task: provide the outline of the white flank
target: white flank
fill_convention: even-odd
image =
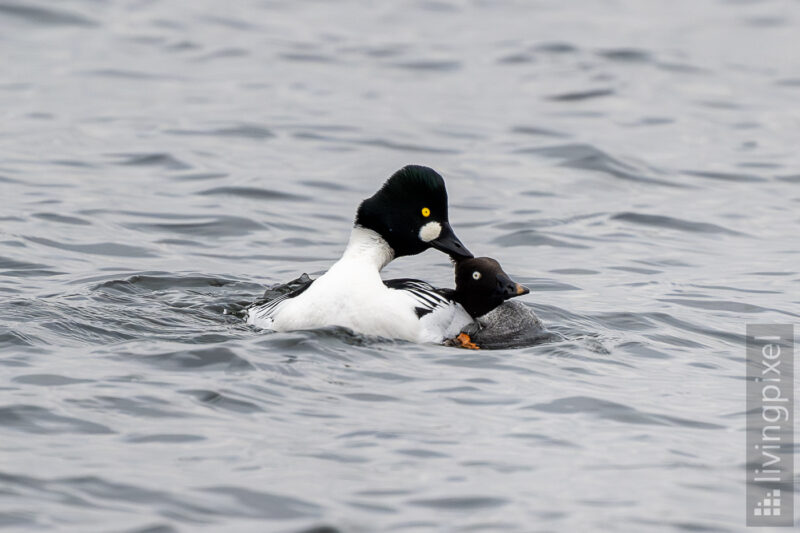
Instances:
[[[353,229],[349,243],[341,259],[302,293],[279,304],[265,316],[260,315],[257,308],[251,312],[249,322],[257,326],[279,331],[287,331],[334,326],[342,326],[364,334],[419,342],[421,327],[412,304],[403,294],[386,288],[380,276],[380,270],[393,259],[393,251],[382,237],[373,231],[358,226]]]

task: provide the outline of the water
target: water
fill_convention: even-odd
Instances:
[[[798,220],[800,169],[800,3],[787,1],[575,2],[287,2],[45,1],[2,0],[0,4],[0,294],[0,527],[84,532],[297,531],[326,526],[332,531],[735,531],[744,529],[744,327],[749,322],[798,322]],[[264,286],[324,271],[344,248],[356,205],[401,165],[430,164],[448,180],[453,226],[473,252],[498,258],[511,276],[534,290],[523,299],[563,341],[528,348],[479,352],[365,339],[337,330],[267,335],[256,332],[228,313],[262,294]],[[429,252],[390,264],[386,277],[414,276],[449,287],[452,269],[442,254]]]

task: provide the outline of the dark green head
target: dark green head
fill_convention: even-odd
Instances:
[[[448,254],[455,260],[472,257],[472,255],[455,235],[449,223],[447,194],[443,178],[433,170],[425,166],[410,165],[404,167],[393,174],[373,196],[363,201],[358,209],[355,224],[377,232],[394,249],[395,257],[418,254],[431,247],[435,248]]]

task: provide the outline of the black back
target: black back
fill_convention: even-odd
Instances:
[[[415,308],[415,313],[419,319],[439,308],[445,308],[450,306],[453,301],[452,295],[453,291],[449,289],[438,289],[424,281],[408,278],[397,278],[399,279],[384,280],[384,284],[391,289],[406,291],[411,296],[416,300],[418,304]]]

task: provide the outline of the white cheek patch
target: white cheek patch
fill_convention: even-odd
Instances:
[[[419,238],[424,242],[429,242],[439,237],[442,231],[442,227],[440,223],[431,221],[421,227],[419,234]]]

